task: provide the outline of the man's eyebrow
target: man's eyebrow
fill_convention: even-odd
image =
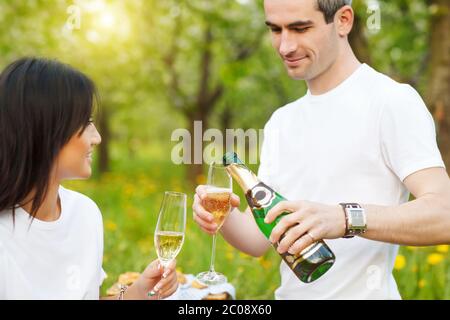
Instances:
[[[265,21],[266,26],[271,27],[279,27],[279,26],[269,21]]]
[[[300,20],[293,22],[287,25],[289,26],[286,27],[290,28],[295,27],[299,27],[312,25],[314,24],[313,21],[309,20]],[[279,26],[269,21],[265,21],[265,24],[269,27],[275,27],[279,28]]]
[[[313,21],[309,20],[300,20],[289,24],[288,26],[289,28],[293,27],[297,27],[308,26],[314,24]]]

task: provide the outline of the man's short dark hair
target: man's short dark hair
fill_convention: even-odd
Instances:
[[[336,12],[341,8],[346,5],[351,5],[352,1],[353,0],[317,0],[317,2],[318,10],[322,12],[324,16],[325,20],[327,24],[333,22]]]

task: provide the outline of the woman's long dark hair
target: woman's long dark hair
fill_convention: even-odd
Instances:
[[[94,83],[85,75],[69,66],[58,61],[38,58],[23,58],[8,65],[0,75],[0,211],[11,210],[14,218],[15,209],[25,204],[26,199],[33,191],[32,208],[30,214],[34,218],[45,198],[48,190],[50,177],[57,156],[62,148],[74,135],[83,131],[89,123],[92,112],[96,91]]]

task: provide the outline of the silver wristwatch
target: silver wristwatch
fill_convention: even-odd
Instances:
[[[367,224],[365,210],[359,204],[355,203],[340,203],[345,213],[346,229],[345,233],[344,238],[352,238],[357,235],[365,233],[367,229]]]

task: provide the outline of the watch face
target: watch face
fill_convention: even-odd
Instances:
[[[349,209],[349,211],[351,219],[351,226],[354,227],[362,227],[366,225],[363,209]]]

